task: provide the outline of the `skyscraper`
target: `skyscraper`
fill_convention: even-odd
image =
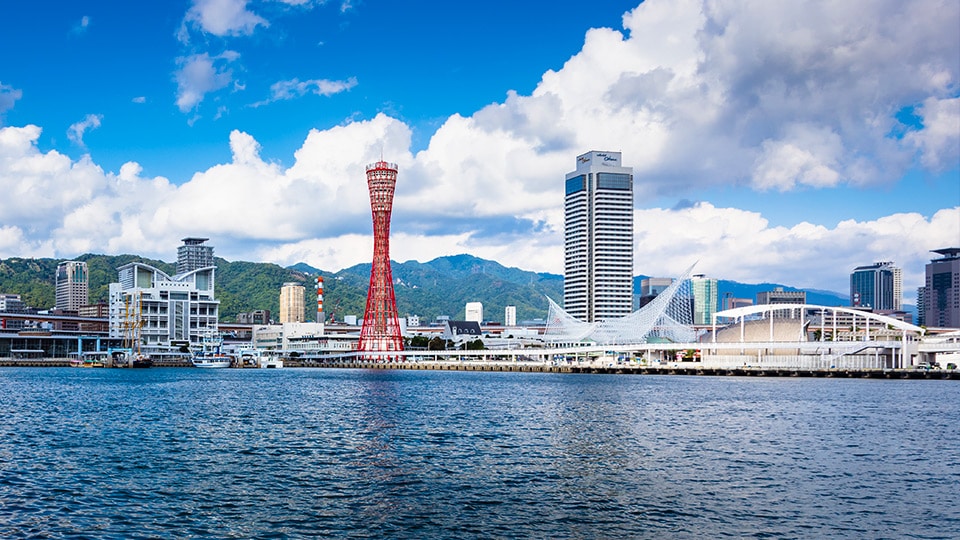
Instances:
[[[389,250],[390,222],[398,169],[396,164],[379,161],[367,166],[366,173],[372,213],[374,240],[374,250],[365,312],[358,347],[362,351],[380,352],[404,350],[396,304]]]
[[[923,307],[921,324],[932,327],[960,328],[960,248],[945,248],[932,251],[943,257],[933,259],[926,265],[925,276],[925,286],[921,288],[923,293],[922,307]]]
[[[718,283],[716,278],[708,278],[701,274],[691,275],[691,282],[694,300],[694,324],[701,325],[705,325],[712,324],[712,316],[716,311],[718,303]]]
[[[184,274],[205,267],[215,266],[213,254],[213,246],[203,245],[209,238],[198,238],[188,237],[182,239],[183,244],[178,248],[177,267],[177,274]]]
[[[305,287],[298,283],[289,282],[282,285],[280,293],[279,308],[279,319],[281,324],[286,323],[296,323],[305,322]]]
[[[633,177],[631,168],[621,166],[621,152],[590,151],[577,157],[576,171],[566,174],[565,189],[565,232],[564,309],[572,316],[586,322],[623,317],[632,312],[633,274]]]
[[[868,307],[874,310],[900,310],[902,305],[902,271],[891,262],[878,262],[871,265],[856,267],[850,277],[850,305],[857,307]]]
[[[58,265],[55,278],[56,284],[55,292],[56,296],[55,303],[57,309],[73,311],[78,311],[81,306],[88,304],[88,270],[86,262],[72,261],[66,261]]]

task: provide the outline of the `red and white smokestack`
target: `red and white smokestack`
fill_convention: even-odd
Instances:
[[[322,276],[318,276],[315,281],[316,281],[317,299],[317,322],[321,324],[324,320],[323,299],[323,280]]]

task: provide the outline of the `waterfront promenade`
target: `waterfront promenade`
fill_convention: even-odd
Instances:
[[[611,362],[589,361],[568,363],[543,361],[483,360],[456,358],[441,360],[408,359],[401,361],[375,361],[352,357],[333,358],[284,358],[284,368],[321,368],[344,369],[460,371],[601,374],[638,375],[719,376],[776,377],[857,378],[888,379],[929,379],[960,380],[960,370],[913,368],[900,369],[868,368],[796,368],[770,366],[715,367],[697,362],[675,362],[647,365],[634,362]],[[20,359],[0,358],[0,367],[70,367],[70,358],[33,359]],[[155,367],[193,367],[187,362],[169,362]]]

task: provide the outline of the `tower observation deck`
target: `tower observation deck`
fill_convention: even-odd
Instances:
[[[390,222],[398,168],[396,164],[379,161],[366,166],[366,172],[372,213],[374,240],[374,247],[368,295],[358,347],[359,351],[380,352],[402,351],[403,345],[396,305],[389,251]],[[370,355],[377,357],[390,355]]]

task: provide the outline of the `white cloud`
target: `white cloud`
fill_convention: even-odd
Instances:
[[[67,135],[70,140],[81,147],[85,146],[83,139],[85,132],[100,127],[103,116],[98,114],[88,114],[83,120],[73,124],[68,128]]]
[[[845,220],[833,228],[804,222],[791,227],[772,227],[761,214],[733,208],[717,208],[705,202],[682,210],[652,209],[638,210],[635,217],[636,267],[638,272],[661,276],[675,276],[699,258],[697,271],[716,277],[747,282],[775,281],[800,287],[821,288],[842,292],[846,290],[850,272],[857,266],[876,261],[893,260],[903,269],[905,290],[922,285],[924,264],[931,258],[929,250],[956,244],[960,234],[960,206],[942,209],[929,218],[915,213],[901,213],[866,221]]]
[[[919,112],[922,117],[924,126],[922,130],[908,133],[905,139],[913,144],[921,151],[921,163],[932,170],[941,170],[956,166],[960,159],[960,98],[942,99],[932,97],[925,100]]]
[[[14,196],[0,200],[0,222],[18,224],[0,229],[0,256],[62,256],[91,251],[114,253],[133,252],[168,260],[182,236],[199,235],[213,237],[219,255],[230,259],[270,261],[286,265],[302,261],[331,271],[369,260],[372,240],[364,164],[378,160],[382,146],[385,156],[396,156],[400,170],[391,241],[394,260],[423,260],[466,252],[530,270],[562,273],[561,194],[550,209],[520,211],[537,224],[534,231],[482,231],[484,221],[459,228],[454,215],[437,218],[426,197],[406,195],[417,191],[418,171],[433,165],[406,151],[410,144],[410,128],[382,114],[374,119],[310,133],[289,169],[263,160],[259,143],[250,135],[236,130],[230,135],[231,161],[200,172],[180,187],[162,178],[142,178],[142,168],[135,162],[124,163],[118,174],[105,172],[87,157],[75,161],[55,151],[41,153],[36,146],[40,133],[39,127],[0,128],[0,190]],[[851,268],[873,260],[894,260],[905,270],[904,283],[907,293],[920,284],[928,250],[955,244],[960,234],[960,206],[944,209],[929,217],[913,213],[901,213],[865,221],[846,220],[833,227],[804,222],[791,227],[773,226],[759,213],[701,203],[676,210],[649,208],[636,211],[636,269],[639,274],[674,275],[699,258],[698,270],[713,276],[750,282],[776,281],[799,286],[844,290]],[[427,190],[436,200],[450,195],[443,186]],[[497,196],[509,213],[523,205]],[[478,214],[461,200],[467,218]]]
[[[329,96],[349,90],[357,85],[357,80],[352,77],[346,80],[313,79],[304,81],[295,78],[291,80],[279,81],[271,85],[271,98],[250,105],[256,107],[280,100],[288,100],[301,97],[307,94],[312,94],[324,96]]]
[[[146,102],[146,97],[144,96],[136,96],[138,97],[134,97],[131,101],[134,103],[141,104]]]
[[[0,125],[2,125],[3,115],[6,111],[12,109],[16,101],[22,97],[22,91],[13,87],[0,82]]]
[[[188,10],[185,20],[191,23],[205,32],[222,37],[248,35],[252,34],[257,26],[269,27],[269,22],[247,9],[248,0],[194,0],[193,6]]]
[[[137,163],[125,163],[118,174],[105,172],[88,157],[78,160],[37,149],[38,126],[0,129],[0,192],[16,194],[0,201],[0,223],[17,223],[0,230],[0,250],[10,254],[73,255],[83,251],[133,252],[169,260],[183,235],[209,236],[221,257],[292,264],[301,260],[329,271],[370,260],[371,227],[364,166],[383,157],[400,165],[392,231],[392,258],[420,260],[466,252],[530,270],[562,272],[563,178],[578,153],[593,149],[622,150],[625,164],[634,167],[639,202],[658,195],[689,197],[715,186],[790,192],[852,184],[869,191],[873,184],[894,181],[911,167],[950,171],[958,166],[957,133],[960,39],[952,23],[960,16],[960,4],[917,1],[905,5],[891,0],[791,3],[648,0],[624,16],[625,32],[597,28],[587,32],[582,50],[556,71],[546,72],[531,96],[516,93],[471,115],[448,117],[421,152],[411,152],[411,127],[386,115],[309,132],[288,168],[263,157],[255,133],[231,132],[231,160],[199,172],[179,187],[161,177],[144,179]],[[904,269],[904,289],[916,287],[929,250],[955,244],[960,234],[960,206],[948,200],[932,217],[906,212],[867,219],[771,226],[766,215],[703,203],[676,210],[648,208],[637,211],[637,272],[674,276],[699,257],[699,270],[713,276],[744,281],[769,281],[844,291],[852,267],[876,260],[893,260]],[[208,93],[230,86],[235,52],[216,56],[201,54],[179,59],[177,104],[183,112],[194,111]],[[347,90],[352,81],[293,80],[276,83],[271,100]],[[915,129],[897,125],[897,112],[913,106],[923,125]]]
[[[211,56],[207,53],[178,58],[177,62],[180,68],[175,74],[178,87],[176,103],[181,112],[187,112],[198,106],[203,100],[206,94],[226,87],[232,80],[232,71],[226,66],[239,58],[239,54],[229,50],[217,56]]]

